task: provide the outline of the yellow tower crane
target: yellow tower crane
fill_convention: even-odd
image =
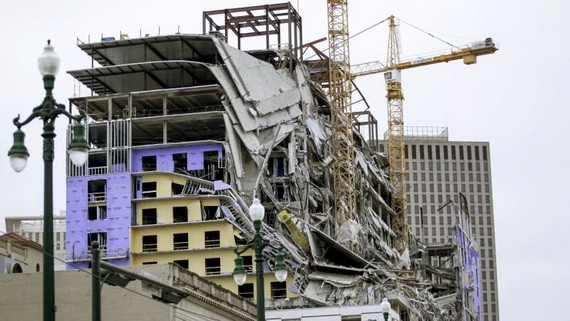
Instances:
[[[332,167],[334,194],[334,211],[336,227],[340,227],[345,220],[354,218],[355,204],[355,172],[351,99],[351,80],[349,56],[349,44],[347,0],[328,0],[328,28],[329,54],[329,95],[331,106],[332,138],[332,152],[335,157]]]
[[[444,54],[400,62],[400,43],[398,25],[394,16],[389,16],[389,31],[388,56],[386,65],[376,62],[354,65],[351,69],[352,77],[374,74],[383,72],[386,84],[388,108],[388,158],[390,166],[390,180],[395,190],[392,194],[392,207],[396,214],[391,223],[393,229],[396,234],[396,249],[402,253],[408,246],[408,229],[406,217],[406,199],[405,195],[406,189],[405,153],[404,136],[403,99],[400,70],[407,69],[428,65],[462,59],[466,65],[477,63],[477,56],[491,54],[498,50],[492,39],[488,38],[483,41],[474,42],[465,47]]]

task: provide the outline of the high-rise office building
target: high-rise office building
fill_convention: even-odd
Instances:
[[[490,152],[488,142],[449,141],[447,128],[435,127],[408,127],[405,132],[407,181],[407,203],[408,223],[413,234],[426,244],[437,244],[452,243],[452,229],[456,222],[460,204],[460,193],[466,196],[467,207],[462,209],[470,216],[471,230],[479,246],[481,257],[480,267],[481,271],[482,303],[483,321],[499,321],[498,291],[496,267],[495,240]],[[386,149],[387,141],[382,141],[382,148]]]

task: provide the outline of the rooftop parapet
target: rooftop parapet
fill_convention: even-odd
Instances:
[[[448,127],[424,126],[405,126],[404,129],[404,135],[407,140],[423,140],[444,141],[448,141]],[[384,139],[387,140],[388,138],[388,134],[386,131],[384,134]]]

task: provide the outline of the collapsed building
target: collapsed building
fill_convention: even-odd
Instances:
[[[352,218],[338,227],[332,205],[334,192],[330,164],[336,160],[331,148],[331,105],[327,97],[326,55],[312,61],[304,61],[301,18],[290,3],[205,12],[203,34],[177,34],[117,39],[105,38],[93,43],[78,43],[78,47],[101,66],[68,72],[91,91],[89,96],[70,98],[70,109],[76,108],[87,115],[87,134],[91,148],[87,165],[75,167],[68,162],[67,181],[67,221],[66,260],[70,269],[89,266],[91,241],[100,241],[106,261],[119,265],[144,265],[170,260],[237,292],[242,291],[230,283],[234,248],[253,236],[254,228],[247,209],[253,198],[259,198],[266,211],[262,232],[264,238],[284,248],[291,274],[285,288],[271,287],[272,293],[280,293],[266,304],[274,308],[378,304],[387,296],[401,320],[458,320],[461,311],[453,305],[462,301],[455,286],[447,286],[448,291],[435,291],[434,280],[441,280],[442,271],[429,268],[436,252],[411,241],[409,252],[399,253],[394,247],[395,235],[390,223],[394,214],[389,200],[393,189],[387,176],[388,164],[387,157],[376,149],[377,128],[370,111],[355,112],[354,127],[356,210]],[[249,36],[266,37],[266,48],[248,51],[241,50],[241,39]],[[455,260],[445,260],[452,264],[445,278],[455,283],[459,265]],[[240,29],[237,49],[228,44],[232,30]],[[284,31],[288,45],[270,46],[270,37],[276,35],[278,44]],[[265,255],[269,266],[274,264],[275,250],[267,247]],[[248,13],[263,9],[263,19]],[[203,246],[193,249],[198,233]],[[444,255],[455,256],[456,245]],[[244,32],[244,26],[252,26],[250,32]],[[253,284],[246,294],[253,295]],[[207,255],[217,250],[215,258]],[[445,296],[446,304],[437,301]]]

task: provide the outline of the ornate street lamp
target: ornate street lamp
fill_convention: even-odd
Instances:
[[[386,321],[388,321],[389,315],[390,309],[391,311],[391,306],[387,298],[383,298],[382,303],[381,301],[380,307],[383,313],[384,319]]]
[[[33,108],[32,114],[21,123],[19,114],[13,121],[18,130],[14,134],[14,144],[8,153],[12,167],[16,172],[20,172],[25,168],[29,154],[24,144],[25,133],[20,129],[35,118],[43,120],[43,131],[44,187],[44,228],[43,243],[44,249],[43,262],[44,266],[43,283],[43,320],[54,321],[55,317],[54,263],[53,254],[53,161],[54,155],[55,119],[62,114],[76,122],[74,126],[73,137],[68,149],[71,160],[75,166],[83,166],[87,160],[89,147],[84,134],[85,130],[80,121],[85,117],[81,115],[75,116],[66,111],[65,106],[56,102],[52,93],[54,86],[55,77],[58,73],[60,60],[48,40],[43,52],[38,59],[38,67],[43,79],[44,87],[46,94],[42,103],[37,107]]]
[[[263,264],[264,260],[262,255],[264,247],[269,246],[275,248],[269,242],[264,241],[260,232],[265,211],[264,207],[260,203],[259,199],[254,198],[253,202],[249,209],[250,215],[253,221],[255,232],[254,238],[243,247],[236,250],[237,256],[235,260],[235,267],[233,273],[234,280],[236,284],[241,286],[246,282],[247,274],[243,266],[243,258],[239,255],[251,247],[255,250],[256,274],[256,281],[257,289],[256,293],[257,299],[257,321],[265,321],[265,307],[264,284]],[[274,269],[276,279],[281,282],[287,280],[287,267],[284,261],[284,254],[280,251],[276,256],[276,263]]]

